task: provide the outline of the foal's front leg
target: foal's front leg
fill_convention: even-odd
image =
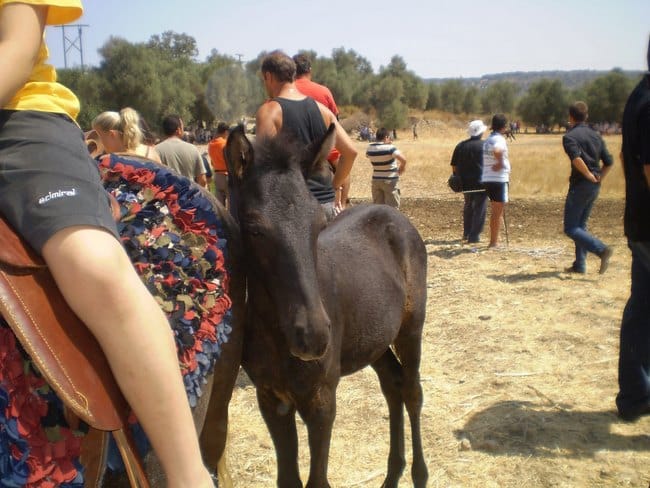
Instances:
[[[310,452],[310,473],[306,488],[329,488],[327,477],[329,452],[332,430],[336,412],[336,386],[322,386],[309,397],[297,401],[297,408],[307,427]]]
[[[277,486],[283,488],[302,488],[302,482],[300,478],[298,463],[298,442],[295,418],[295,407],[283,402],[269,390],[258,388],[257,393],[258,405],[273,441],[276,453],[277,467]]]

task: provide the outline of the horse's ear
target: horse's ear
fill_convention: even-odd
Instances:
[[[336,128],[334,123],[331,123],[325,134],[322,138],[311,143],[307,148],[304,154],[303,161],[303,169],[307,175],[318,170],[320,166],[327,163],[327,158],[331,151],[334,147],[336,135],[335,133]]]
[[[242,126],[238,126],[230,132],[226,145],[224,149],[224,154],[228,168],[229,176],[235,181],[240,181],[246,168],[253,163],[254,155],[253,147],[248,139]]]

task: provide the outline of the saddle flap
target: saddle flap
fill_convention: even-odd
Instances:
[[[45,267],[45,263],[14,231],[5,220],[4,217],[0,216],[0,263],[16,268],[22,268],[35,269]]]
[[[128,405],[116,383],[104,354],[93,335],[68,306],[46,267],[27,274],[0,268],[0,312],[12,329],[23,347],[31,357],[40,372],[68,407],[79,417],[91,426],[101,430],[114,431],[124,427],[128,413]]]

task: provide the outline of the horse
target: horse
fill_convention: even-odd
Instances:
[[[205,464],[224,476],[225,487],[231,483],[222,465],[227,433],[228,406],[240,367],[242,348],[245,287],[238,227],[230,214],[213,195],[189,180],[141,158],[129,156],[109,155],[98,162],[105,186],[117,199],[120,218],[117,223],[124,245],[141,277],[159,300],[176,333],[179,361],[184,367],[184,378]],[[119,455],[108,446],[106,434],[90,429],[81,428],[51,388],[46,388],[39,371],[32,367],[33,362],[15,343],[5,323],[0,329],[3,363],[0,369],[0,397],[6,398],[14,412],[8,419],[0,408],[0,425],[9,426],[16,422],[24,427],[18,435],[7,428],[0,429],[0,447],[6,443],[19,460],[3,463],[0,477],[21,485],[26,478],[37,484],[41,479],[50,486],[129,486],[129,480],[122,470]],[[153,451],[147,448],[146,438],[139,434],[138,441],[147,479],[151,486],[165,486],[164,473]],[[20,384],[16,385],[9,363],[14,370],[24,364]],[[50,439],[54,427],[57,435]],[[28,409],[24,405],[37,405]]]
[[[298,451],[295,414],[299,414],[307,426],[310,451],[310,469],[307,487],[329,487],[327,478],[329,447],[336,408],[336,389],[340,378],[370,365],[376,372],[390,411],[390,446],[384,487],[396,487],[405,467],[403,408],[409,413],[412,435],[412,477],[415,487],[425,487],[428,475],[422,448],[420,422],[423,397],[419,377],[422,331],[425,317],[427,256],[423,240],[408,219],[398,211],[385,205],[358,205],[344,211],[328,225],[318,203],[310,194],[304,180],[309,173],[322,170],[335,137],[332,125],[323,139],[301,149],[282,137],[257,141],[254,147],[240,129],[231,132],[224,150],[232,179],[233,209],[240,226],[248,285],[242,366],[256,387],[258,404],[274,444],[277,461],[277,486],[302,487],[297,458]]]
[[[213,212],[222,229],[227,245],[225,256],[227,260],[229,293],[232,303],[232,323],[227,342],[222,343],[219,359],[215,362],[213,372],[205,379],[206,383],[202,388],[203,392],[192,409],[195,425],[200,435],[200,445],[205,464],[219,475],[220,485],[227,487],[233,485],[225,464],[225,452],[228,422],[228,406],[240,367],[243,342],[243,323],[246,288],[246,280],[242,265],[241,246],[239,229],[231,214],[211,192],[181,176],[175,175],[174,180],[182,181],[187,187],[190,193],[194,192],[194,198],[198,198],[211,214]],[[145,472],[152,486],[164,486],[164,474],[154,452],[150,449],[143,457]],[[106,470],[100,486],[115,487],[128,486],[128,481],[123,472],[119,470]]]

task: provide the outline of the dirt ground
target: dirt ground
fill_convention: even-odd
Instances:
[[[590,229],[616,250],[606,275],[598,275],[599,258],[589,257],[587,275],[575,276],[562,272],[573,261],[571,241],[562,235],[562,199],[515,199],[507,208],[508,244],[497,250],[487,250],[484,244],[473,247],[461,244],[461,199],[454,196],[440,199],[404,199],[402,209],[416,225],[426,243],[429,258],[428,299],[421,371],[424,400],[422,431],[430,487],[574,487],[647,486],[650,479],[650,417],[629,425],[617,419],[614,409],[617,379],[618,329],[629,286],[629,255],[622,232],[623,201],[619,198],[600,198],[592,214]],[[387,410],[373,371],[369,368],[342,380],[338,392],[338,407],[330,458],[330,481],[333,487],[376,487],[383,481],[388,448]],[[253,388],[242,372],[231,405],[229,460],[236,487],[266,487],[275,485],[275,460],[272,444],[257,408]],[[301,472],[304,481],[309,473],[305,427],[300,426]],[[410,447],[407,442],[408,465],[400,486],[410,486]]]

